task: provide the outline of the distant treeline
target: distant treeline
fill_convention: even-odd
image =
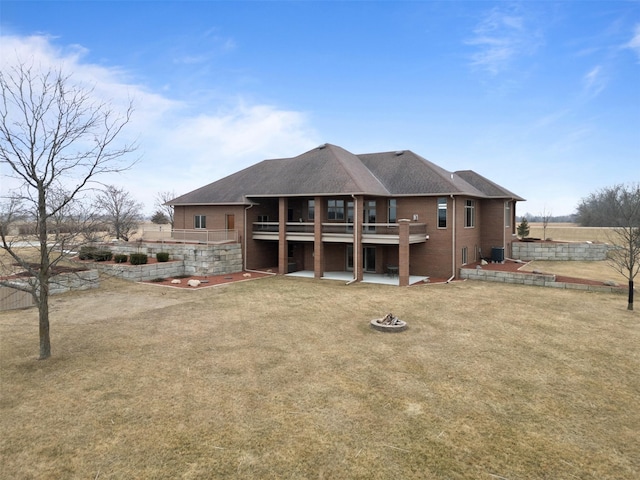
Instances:
[[[577,223],[577,217],[575,213],[570,215],[552,216],[546,218],[547,223]],[[524,215],[516,217],[517,221],[521,222],[523,218],[526,218],[528,222],[539,223],[543,223],[545,220],[545,217],[541,215],[534,215],[527,212]]]

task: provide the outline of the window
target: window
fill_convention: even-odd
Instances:
[[[269,230],[269,226],[265,224],[270,221],[269,220],[269,216],[267,215],[258,215],[257,220],[259,224],[258,227],[259,230]]]
[[[475,200],[466,200],[465,205],[465,227],[475,227]]]
[[[328,220],[344,220],[345,216],[344,207],[344,200],[328,200]]]
[[[447,228],[447,197],[438,197],[438,210],[437,214],[438,218],[438,228]]]
[[[462,248],[462,265],[466,265],[468,262],[468,249],[466,246]]]
[[[194,228],[197,229],[205,229],[206,227],[206,216],[204,215],[195,215],[194,218]]]
[[[512,202],[509,201],[505,202],[505,227],[510,227],[511,225],[511,203]]]
[[[313,200],[308,200],[308,219],[309,221],[313,221],[315,218],[315,201]]]
[[[388,223],[397,223],[397,203],[396,199],[389,199],[388,206]]]

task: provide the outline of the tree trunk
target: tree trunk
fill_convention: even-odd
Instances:
[[[634,283],[633,279],[629,280],[629,284],[628,303],[628,310],[633,310],[633,306],[634,288]]]
[[[38,300],[39,320],[40,353],[39,358],[41,360],[48,359],[51,355],[51,350],[49,326],[49,311],[48,298],[49,294],[48,289],[48,281],[47,283],[39,285],[39,296]]]
[[[40,263],[37,278],[37,284],[35,287],[37,291],[37,302],[39,313],[40,361],[51,357],[51,351],[49,326],[49,284],[51,268],[48,246],[46,200],[46,188],[41,184],[39,184],[38,227],[38,232],[40,248]]]

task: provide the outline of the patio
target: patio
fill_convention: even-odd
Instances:
[[[399,286],[399,280],[398,276],[391,276],[383,274],[364,273],[362,283],[381,284],[388,285]],[[353,273],[344,271],[326,272],[322,278],[324,280],[335,280],[347,283],[353,280]],[[293,277],[314,278],[314,271],[302,270],[287,274],[287,276]],[[423,276],[410,276],[409,281],[409,285],[411,285],[423,282],[429,282],[429,277]]]

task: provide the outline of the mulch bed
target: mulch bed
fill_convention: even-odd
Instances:
[[[247,281],[273,275],[273,273],[265,272],[248,272],[244,271],[222,275],[215,275],[199,276],[195,275],[184,278],[179,278],[169,277],[160,281],[145,281],[140,283],[150,284],[167,287],[187,289],[193,290],[230,283],[241,281]],[[188,280],[197,280],[201,282],[198,286],[193,287],[188,285]],[[172,283],[173,279],[180,280],[180,283]]]

